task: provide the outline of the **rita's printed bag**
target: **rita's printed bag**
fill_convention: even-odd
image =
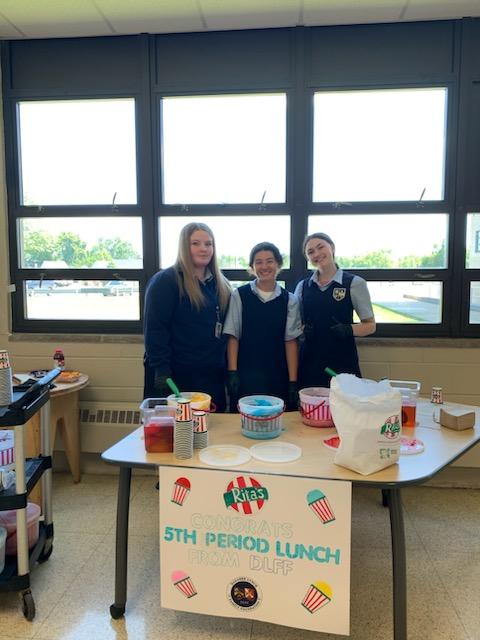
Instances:
[[[335,463],[365,475],[373,473],[398,462],[400,449],[401,405],[401,395],[398,389],[393,389],[387,380],[378,382],[359,378],[350,374],[341,374],[332,379],[330,393],[330,408],[340,439],[340,445],[334,459]]]

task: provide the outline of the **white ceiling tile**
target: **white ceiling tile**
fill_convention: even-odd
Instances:
[[[480,16],[480,0],[410,0],[404,16],[404,20],[428,20],[456,18]]]
[[[260,28],[294,26],[300,23],[302,0],[199,0],[201,10],[209,30]]]
[[[0,0],[0,14],[19,30],[27,37],[39,37],[89,35],[94,35],[112,32],[98,11],[90,0]]]
[[[107,20],[118,33],[158,33],[205,30],[196,0],[93,0]]]
[[[407,1],[405,0],[304,0],[304,24],[307,26],[333,24],[357,24],[379,22],[388,22],[397,21]]]
[[[23,37],[24,35],[20,30],[11,24],[0,15],[0,39],[7,39]]]
[[[140,33],[145,32],[158,33],[278,27],[300,25],[347,24],[454,18],[466,16],[480,16],[480,0],[0,0],[0,38],[16,38],[65,37]]]

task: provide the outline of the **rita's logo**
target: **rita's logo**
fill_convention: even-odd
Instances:
[[[395,415],[388,418],[385,423],[381,428],[381,434],[385,436],[386,438],[390,439],[394,439],[399,435],[400,431],[399,415]]]
[[[340,301],[344,299],[346,295],[346,290],[345,288],[341,288],[335,287],[337,288],[334,288],[332,293],[333,297],[336,301]]]
[[[226,507],[231,508],[238,512],[242,510],[244,514],[251,515],[255,509],[261,510],[265,502],[269,497],[267,489],[263,487],[255,478],[250,477],[238,476],[227,485],[227,490],[223,495]]]

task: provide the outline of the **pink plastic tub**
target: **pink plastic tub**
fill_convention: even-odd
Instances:
[[[6,555],[17,555],[16,510],[0,511],[0,526],[4,527],[7,531],[7,537],[5,551]],[[28,544],[29,548],[33,547],[37,542],[39,535],[39,522],[41,511],[40,507],[33,503],[28,503],[27,508],[27,522]]]
[[[302,422],[307,425],[313,427],[327,428],[335,426],[331,414],[329,404],[329,389],[321,387],[314,387],[312,388],[306,388],[299,391],[300,405],[300,412],[302,416]]]

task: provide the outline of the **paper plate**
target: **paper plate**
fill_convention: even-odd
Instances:
[[[302,451],[300,447],[291,443],[275,441],[277,442],[261,443],[257,444],[250,447],[250,454],[256,459],[265,462],[281,463],[282,462],[290,462],[296,460],[301,457]]]
[[[401,436],[400,443],[400,455],[412,455],[420,453],[424,451],[424,444],[421,440],[414,438],[410,438],[405,436]]]
[[[250,451],[247,448],[235,445],[214,445],[201,450],[199,454],[199,459],[204,463],[213,466],[234,466],[243,464],[251,459]]]

